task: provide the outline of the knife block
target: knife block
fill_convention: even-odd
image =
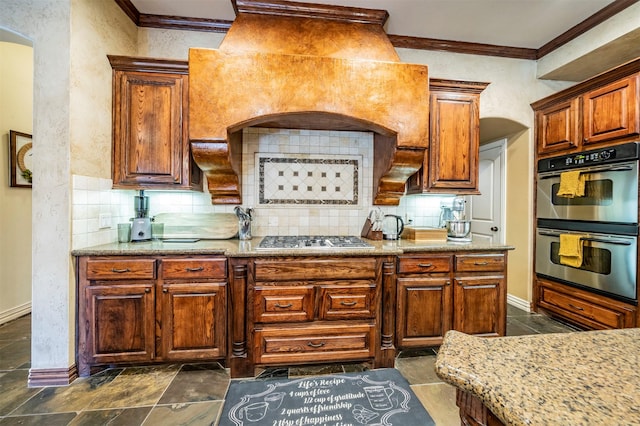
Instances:
[[[383,236],[381,231],[373,231],[372,229],[373,225],[372,221],[368,218],[367,218],[362,229],[361,233],[361,237],[373,240],[382,240]]]

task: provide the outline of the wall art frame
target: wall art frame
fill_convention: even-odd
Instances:
[[[32,135],[26,133],[10,130],[9,158],[10,160],[10,187],[22,187],[31,188],[33,175],[32,164]]]

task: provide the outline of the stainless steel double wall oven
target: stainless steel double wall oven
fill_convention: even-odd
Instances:
[[[538,275],[637,305],[638,231],[638,165],[640,142],[633,142],[591,151],[539,160],[537,183],[537,225],[535,270]],[[583,261],[581,267],[572,267],[561,263],[558,253],[560,234],[578,234],[581,238]],[[579,171],[585,180],[585,196],[570,198],[557,196],[561,174],[568,171]]]

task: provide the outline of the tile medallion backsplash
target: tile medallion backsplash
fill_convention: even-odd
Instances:
[[[269,154],[257,153],[256,157],[258,184],[258,205],[306,205],[355,206],[359,205],[359,189],[361,156],[286,154]]]
[[[243,133],[242,176],[243,207],[254,207],[253,236],[279,235],[359,235],[364,222],[372,207],[373,167],[373,134],[369,132],[302,130],[289,129],[245,128]],[[114,190],[110,179],[74,175],[72,180],[73,194],[73,249],[117,241],[116,223],[128,221],[134,215],[133,203],[137,190]],[[212,205],[206,187],[204,192],[190,191],[164,191],[148,190],[144,193],[149,197],[151,217],[160,213],[233,213],[234,205]],[[403,196],[399,206],[381,206],[384,213],[398,215],[416,225],[425,226],[438,226],[440,205],[446,196],[416,196]],[[110,218],[105,225],[100,218],[106,214]]]

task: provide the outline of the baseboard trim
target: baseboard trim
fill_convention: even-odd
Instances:
[[[29,388],[50,386],[66,386],[72,383],[78,376],[76,364],[75,364],[66,369],[62,368],[56,369],[29,369],[28,386]]]
[[[531,311],[530,303],[527,301],[523,299],[517,297],[510,294],[507,294],[507,303],[515,307],[523,310],[530,313]]]
[[[31,313],[31,302],[27,302],[27,303],[17,306],[2,312],[0,312],[0,325],[1,325],[28,314]]]

